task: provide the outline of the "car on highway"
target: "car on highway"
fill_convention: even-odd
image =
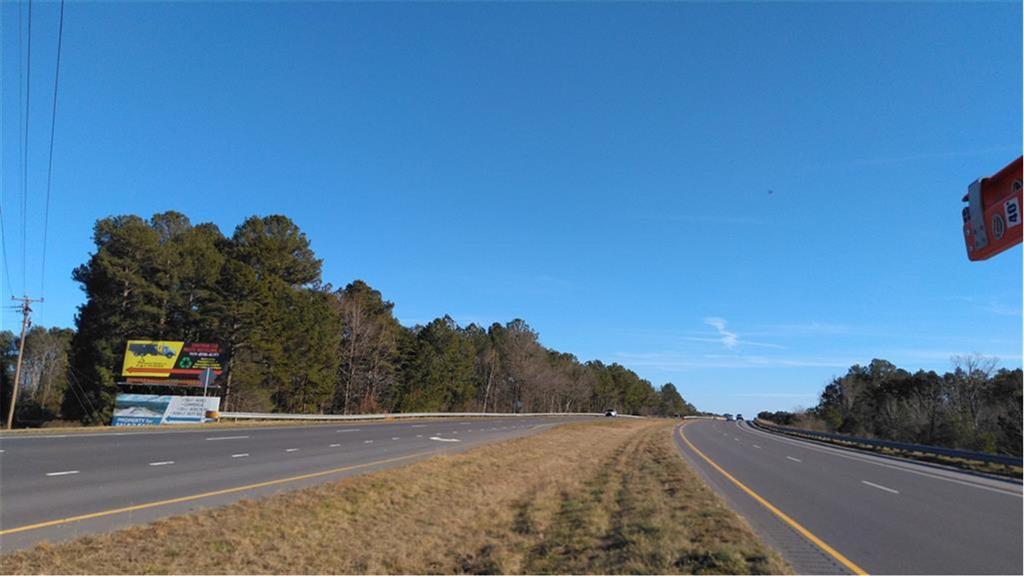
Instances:
[[[727,413],[723,415],[727,421],[734,421],[734,416],[731,414]]]
[[[616,410],[612,409],[608,409],[607,411],[606,409],[605,416],[608,417],[616,417],[618,414]]]
[[[743,421],[744,419],[743,415],[741,414],[737,414],[736,416],[736,420],[739,421]]]

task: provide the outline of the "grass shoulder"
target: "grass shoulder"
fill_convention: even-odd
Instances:
[[[604,421],[562,426],[536,435],[267,498],[167,519],[156,523],[54,545],[47,544],[2,556],[2,573],[782,573],[791,571],[778,554],[759,541],[750,529],[684,464],[671,440],[672,424],[667,421]]]

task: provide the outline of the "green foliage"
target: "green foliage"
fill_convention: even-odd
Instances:
[[[685,401],[672,383],[667,383],[661,387],[658,393],[659,397],[659,413],[666,416],[681,417],[698,414],[696,408],[691,404]]]
[[[193,225],[184,214],[166,211],[147,220],[131,215],[99,219],[94,230],[95,253],[72,274],[87,296],[76,317],[76,332],[62,334],[67,360],[66,378],[52,378],[54,398],[63,393],[61,416],[93,424],[110,421],[125,344],[130,339],[220,341],[229,354],[222,410],[360,413],[386,411],[451,411],[528,412],[601,411],[612,407],[624,413],[670,415],[696,412],[670,384],[659,391],[624,366],[594,362],[580,363],[574,356],[545,348],[534,330],[521,318],[484,328],[474,325],[462,328],[448,315],[412,329],[401,326],[392,314],[394,305],[360,279],[335,292],[321,280],[321,260],[316,258],[304,233],[286,216],[249,217],[227,238],[211,223]],[[8,360],[4,360],[3,386],[8,387]],[[1,343],[8,351],[15,341],[6,335]],[[46,402],[52,413],[55,401],[47,395]]]
[[[922,371],[910,373],[882,360],[873,360],[867,367],[855,365],[843,376],[835,378],[824,388],[816,407],[804,415],[782,412],[758,414],[760,418],[786,425],[819,425],[828,430],[864,437],[874,437],[912,443],[1006,454],[1020,456],[1022,451],[1022,370],[995,370],[995,359],[976,356],[953,358],[954,370],[943,375]]]

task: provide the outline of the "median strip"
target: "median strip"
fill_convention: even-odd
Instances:
[[[350,478],[258,500],[247,500],[109,534],[95,535],[62,544],[51,544],[3,555],[4,571],[17,574],[142,573],[360,573],[383,574],[430,573],[548,573],[571,574],[759,573],[780,574],[791,571],[778,554],[759,541],[748,526],[719,499],[674,452],[671,423],[654,420],[565,426],[534,436],[438,457],[406,467]]]

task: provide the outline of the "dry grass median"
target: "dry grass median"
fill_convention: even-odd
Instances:
[[[239,503],[105,535],[86,537],[64,544],[40,546],[0,557],[3,573],[683,573],[780,573],[790,571],[778,555],[757,540],[749,528],[716,497],[679,458],[671,438],[671,424],[663,421],[604,421],[561,427],[533,436],[260,500]]]

